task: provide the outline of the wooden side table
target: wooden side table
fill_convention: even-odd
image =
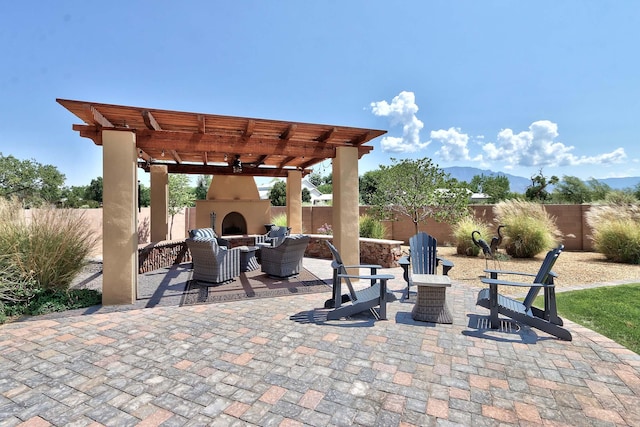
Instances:
[[[446,288],[451,286],[450,278],[444,275],[424,274],[413,274],[413,284],[417,286],[417,299],[412,312],[412,316],[413,320],[452,324],[452,316],[446,304]]]

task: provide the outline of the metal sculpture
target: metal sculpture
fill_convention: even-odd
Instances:
[[[501,233],[501,229],[506,227],[503,225],[499,225],[497,229],[497,236],[494,236],[491,240],[490,245],[490,249],[492,256],[495,256],[496,251],[497,253],[498,248],[502,242],[503,238],[502,234]]]
[[[474,230],[471,235],[472,240],[474,244],[482,250],[485,260],[485,265],[488,269],[488,263],[487,256],[492,257],[492,252],[490,247],[485,240],[481,238],[476,240],[475,236],[476,232],[480,236],[481,234],[478,230]]]

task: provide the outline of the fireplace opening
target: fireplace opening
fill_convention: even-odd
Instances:
[[[222,235],[242,235],[247,234],[247,226],[246,221],[243,215],[238,212],[231,212],[225,216],[222,222]]]

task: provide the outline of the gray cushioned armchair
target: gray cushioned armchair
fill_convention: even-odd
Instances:
[[[216,238],[210,237],[194,237],[186,239],[186,243],[191,255],[193,263],[193,280],[215,283],[219,283],[232,280],[240,275],[240,259],[241,247],[230,249],[218,245]]]
[[[278,245],[273,247],[267,246],[262,246],[260,250],[261,254],[261,271],[272,276],[282,277],[286,277],[299,274],[302,264],[305,251],[310,241],[310,237],[305,235],[292,235],[284,238],[283,242]]]

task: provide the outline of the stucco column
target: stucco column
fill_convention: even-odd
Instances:
[[[128,131],[103,130],[102,136],[103,144],[103,280],[102,301],[103,305],[130,304],[135,302],[136,296],[138,261],[137,208],[137,155],[135,133]]]
[[[168,205],[169,200],[168,181],[168,169],[166,165],[150,165],[150,197],[151,205],[150,210],[151,232],[151,242],[156,242],[169,239],[168,224],[169,224]]]
[[[288,174],[286,184],[286,209],[288,226],[291,227],[291,234],[298,234],[302,233],[302,172],[295,170],[297,171],[289,171]]]
[[[345,264],[359,264],[359,192],[358,169],[358,151],[356,147],[337,147],[336,156],[332,162],[333,200],[333,240],[336,247],[339,251]]]

